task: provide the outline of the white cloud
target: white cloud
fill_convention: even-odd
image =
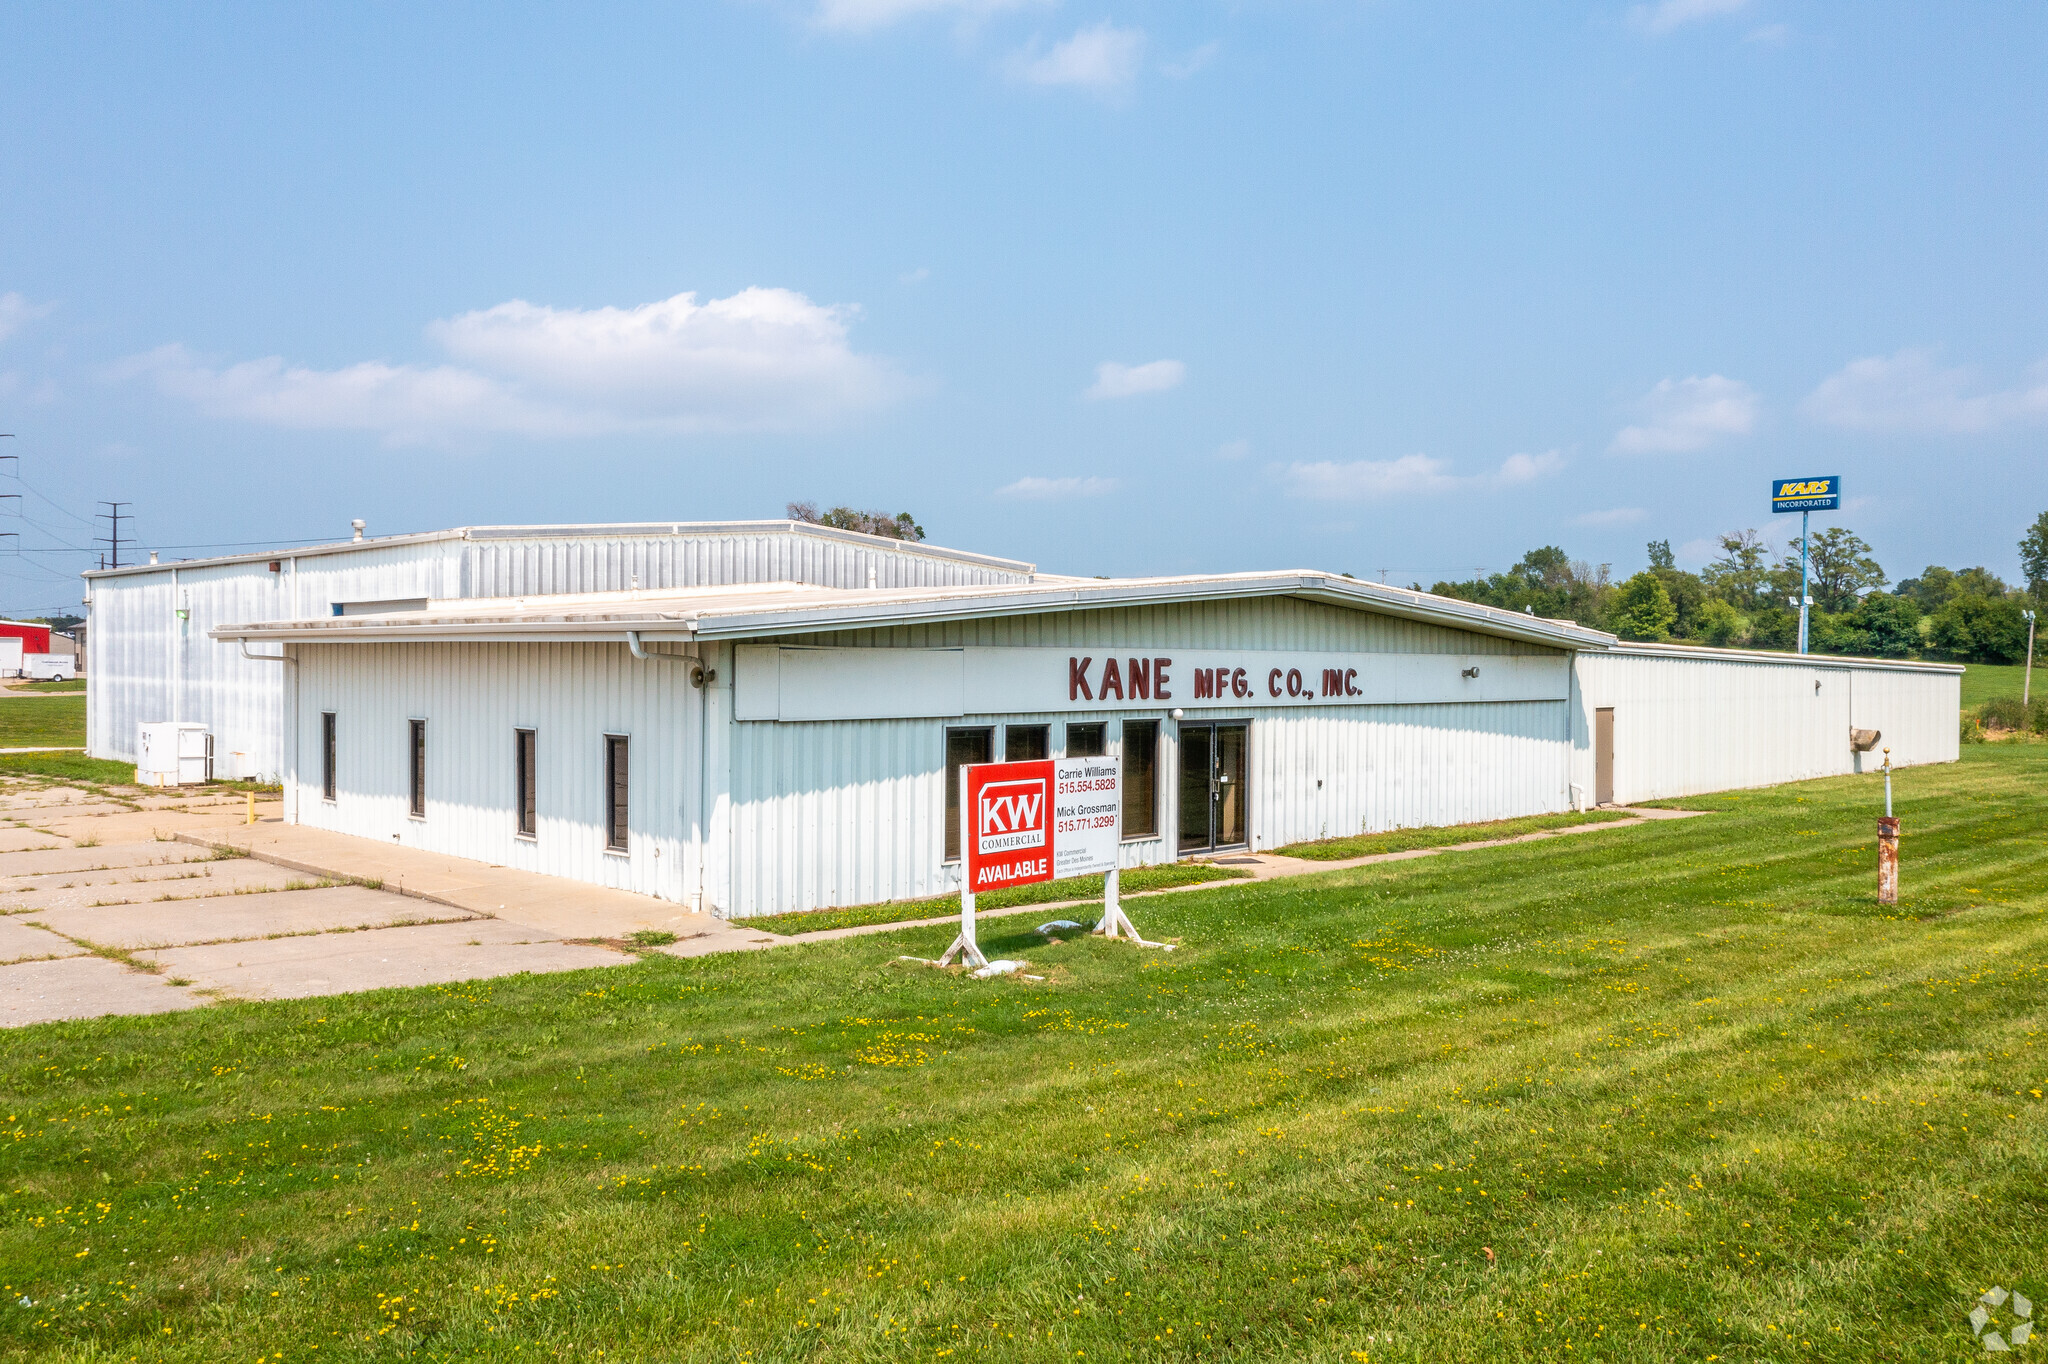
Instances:
[[[1011,61],[1012,74],[1025,83],[1048,86],[1076,86],[1110,94],[1127,88],[1135,78],[1147,39],[1143,30],[1118,28],[1107,20],[1078,30],[1072,37],[1040,53],[1035,47],[1017,55]]]
[[[1237,439],[1225,443],[1217,448],[1216,454],[1217,458],[1232,461],[1244,458],[1251,452],[1251,443],[1244,439]]]
[[[1647,33],[1661,34],[1691,23],[1734,15],[1748,8],[1750,0],[1657,0],[1657,3],[1637,5],[1631,9],[1629,17],[1632,25]]]
[[[1166,61],[1160,67],[1162,74],[1174,79],[1185,79],[1198,73],[1212,64],[1220,52],[1220,42],[1210,41],[1197,47],[1178,59]]]
[[[824,28],[854,31],[872,31],[905,20],[933,15],[948,15],[970,20],[985,18],[1001,12],[1041,2],[1037,0],[820,0],[815,13],[815,23]]]
[[[2004,427],[2048,421],[2048,361],[2036,366],[2021,387],[1987,391],[1975,369],[1965,366],[1942,368],[1932,350],[1921,348],[1855,360],[1822,382],[1802,403],[1802,414],[1821,424],[1869,432],[1980,434]]]
[[[1099,477],[1066,477],[1054,478],[1026,476],[997,490],[999,496],[1036,500],[1100,496],[1114,491],[1119,485],[1119,479]]]
[[[1563,458],[1553,451],[1536,455],[1518,454],[1508,457],[1494,473],[1474,476],[1455,475],[1446,461],[1418,453],[1389,460],[1367,460],[1344,462],[1291,463],[1284,472],[1291,495],[1322,501],[1375,501],[1407,496],[1441,494],[1461,490],[1482,490],[1518,486],[1555,473],[1563,467]]]
[[[1505,487],[1528,483],[1556,473],[1563,468],[1563,459],[1555,450],[1532,455],[1523,453],[1512,454],[1503,462],[1492,481]]]
[[[1102,362],[1096,368],[1096,382],[1084,393],[1088,398],[1103,399],[1122,398],[1167,391],[1179,386],[1185,380],[1185,365],[1179,360],[1164,359],[1135,365],[1127,365],[1116,362]]]
[[[907,285],[915,285],[925,283],[931,276],[931,269],[922,266],[905,272],[898,277],[898,282]]]
[[[291,428],[377,431],[394,443],[433,442],[491,434],[560,437],[626,432],[764,431],[814,428],[886,403],[908,387],[884,362],[854,353],[847,341],[852,309],[817,305],[791,290],[755,288],[701,304],[689,293],[633,308],[555,309],[517,300],[430,324],[426,333],[461,364],[421,365],[369,361],[330,370],[291,365],[277,356],[216,368],[174,344],[127,361],[116,374],[149,377],[161,391],[213,416]]]
[[[4,341],[30,323],[50,314],[55,308],[55,304],[33,304],[17,291],[0,294],[0,341]]]
[[[1573,519],[1575,525],[1592,527],[1625,525],[1640,521],[1646,517],[1645,509],[1633,507],[1621,507],[1583,513]]]
[[[1746,383],[1719,375],[1660,381],[1637,404],[1645,420],[1619,430],[1610,448],[1617,453],[1653,453],[1690,451],[1704,448],[1721,437],[1744,435],[1752,430],[1761,400]]]

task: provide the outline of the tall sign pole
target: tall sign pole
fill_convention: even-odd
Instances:
[[[1796,603],[1799,613],[1797,652],[1804,654],[1809,651],[1809,612],[1811,604],[1809,585],[1810,513],[1816,510],[1838,510],[1841,497],[1841,480],[1839,476],[1775,479],[1772,483],[1771,506],[1773,513],[1799,512],[1802,516],[1800,593]]]

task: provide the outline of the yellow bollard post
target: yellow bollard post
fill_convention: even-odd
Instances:
[[[247,813],[246,824],[253,825],[256,821],[254,790],[247,792]]]

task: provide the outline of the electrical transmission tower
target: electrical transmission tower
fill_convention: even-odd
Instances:
[[[123,539],[120,530],[122,520],[133,520],[131,516],[122,510],[133,503],[104,501],[99,504],[108,507],[110,511],[96,514],[99,519],[107,519],[110,523],[110,533],[106,536],[96,537],[96,541],[110,545],[110,562],[105,566],[115,568],[121,567],[120,554]]]

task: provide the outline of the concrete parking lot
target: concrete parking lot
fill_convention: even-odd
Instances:
[[[9,776],[0,779],[0,1027],[102,1015],[164,1012],[229,1000],[277,999],[628,963],[638,949],[627,936],[660,923],[680,953],[763,945],[766,940],[654,901],[519,873],[365,845],[346,870],[286,866],[246,854],[249,843],[282,834],[274,801],[257,803],[258,824],[248,825],[246,796],[226,791],[156,792]]]

